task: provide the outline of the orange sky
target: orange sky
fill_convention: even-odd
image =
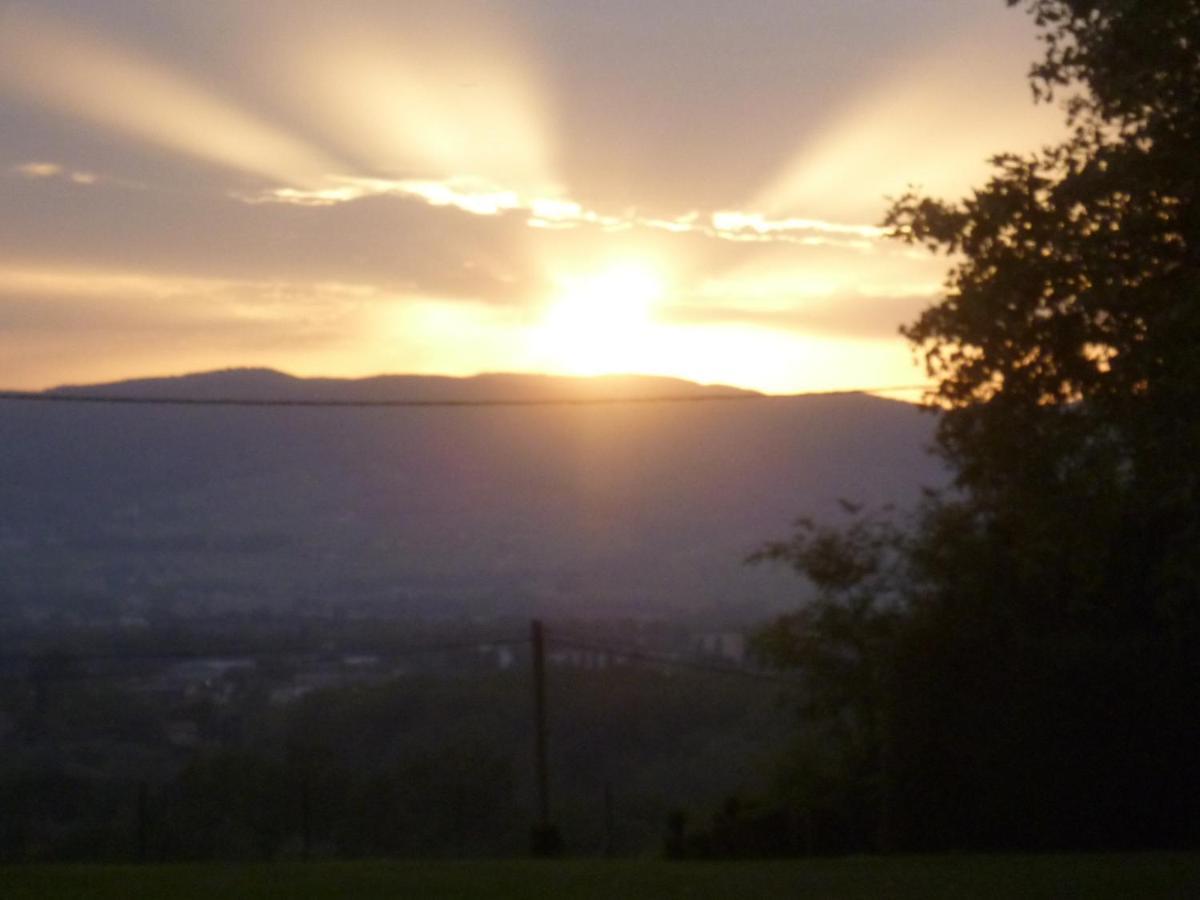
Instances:
[[[1058,111],[1032,105],[1024,75],[1037,50],[1031,22],[1001,2],[766,0],[747,5],[707,0],[444,2],[148,2],[46,0],[0,6],[0,388],[21,389],[240,365],[268,365],[298,374],[363,375],[385,372],[643,372],[785,392],[913,383],[924,379],[896,329],[936,297],[947,263],[888,241],[876,227],[891,196],[913,183],[955,197],[985,176],[989,153],[1031,149],[1058,133]]]

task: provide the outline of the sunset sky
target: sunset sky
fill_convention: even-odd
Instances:
[[[781,392],[908,384],[924,380],[897,328],[936,298],[948,262],[881,238],[885,198],[914,183],[938,195],[959,196],[986,176],[985,157],[1000,150],[1028,151],[1059,134],[1059,111],[1032,104],[1025,75],[1038,50],[1031,21],[999,0],[531,0],[495,2],[312,2],[308,0],[0,0],[0,388],[19,389],[246,365],[275,367],[301,375],[515,371],[585,374],[637,371]]]

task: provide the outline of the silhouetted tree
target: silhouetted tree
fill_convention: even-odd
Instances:
[[[883,515],[863,515],[855,504],[843,501],[843,510],[855,518],[843,529],[820,526],[806,518],[799,520],[790,540],[768,543],[749,558],[748,562],[784,562],[808,578],[817,589],[816,596],[796,611],[779,617],[756,635],[751,648],[764,661],[780,667],[800,667],[805,671],[799,706],[807,734],[790,749],[788,764],[781,771],[780,793],[809,817],[817,812],[844,820],[839,830],[856,836],[850,843],[867,844],[886,840],[886,797],[881,775],[888,738],[888,701],[897,627],[904,612],[902,593],[906,560],[903,534]]]
[[[996,156],[993,179],[966,200],[951,204],[911,194],[898,200],[886,218],[900,238],[960,257],[948,276],[946,297],[903,331],[924,353],[942,408],[938,443],[976,507],[1003,521],[1019,515],[1044,522],[1052,571],[1099,577],[1114,558],[1102,535],[1119,540],[1122,560],[1131,541],[1147,547],[1124,576],[1143,589],[1153,569],[1156,595],[1185,617],[1194,611],[1196,520],[1200,496],[1200,339],[1200,153],[1200,4],[1186,0],[1062,2],[1029,2],[1042,27],[1048,55],[1033,71],[1034,90],[1043,98],[1063,89],[1075,91],[1066,103],[1072,137],[1033,156]],[[1065,546],[1061,515],[1076,523],[1086,510],[1091,528],[1065,528],[1081,538]]]
[[[898,238],[953,256],[944,298],[904,329],[938,384],[930,399],[939,409],[938,450],[955,469],[955,487],[925,503],[908,538],[895,543],[899,577],[886,588],[892,615],[872,667],[886,676],[875,693],[862,690],[862,665],[833,676],[843,684],[843,709],[876,706],[880,803],[895,810],[894,835],[906,847],[1056,847],[1184,844],[1196,840],[1200,795],[1184,773],[1199,746],[1196,640],[1200,637],[1200,89],[1200,1],[1029,0],[1047,52],[1031,71],[1035,95],[1044,100],[1067,93],[1068,138],[1029,156],[997,155],[990,181],[961,202],[945,202],[910,193],[895,202],[885,219]],[[767,548],[821,585],[843,570],[850,581],[831,617],[828,592],[791,623],[805,629],[792,658],[813,673],[829,672],[822,649],[840,637],[848,611],[877,611],[880,587],[859,551],[862,522],[840,534],[799,531],[796,541]],[[860,642],[880,624],[869,615],[854,621]],[[788,630],[784,619],[763,638]]]

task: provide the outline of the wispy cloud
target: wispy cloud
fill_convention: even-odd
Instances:
[[[95,268],[28,266],[0,266],[0,325],[5,331],[31,333],[93,333],[115,327],[150,332],[172,332],[255,329],[263,334],[280,333],[288,340],[318,338],[324,332],[336,332],[361,312],[381,303],[389,294],[375,285],[334,282],[297,282],[282,280],[232,279]]]
[[[231,365],[269,365],[312,374],[361,375],[371,371],[417,371],[466,374],[485,368],[521,369],[525,316],[505,307],[442,300],[418,292],[361,282],[220,278],[103,268],[0,264],[0,357],[22,363],[5,371],[0,388],[35,389],[64,381],[95,380]]]
[[[350,176],[329,176],[324,186],[307,189],[288,187],[276,188],[252,194],[234,194],[237,198],[250,203],[281,203],[305,206],[330,206],[374,196],[396,196],[417,198],[434,207],[451,206],[475,215],[495,215],[505,211],[523,208],[523,202],[515,191],[498,188],[472,178],[452,178],[444,180],[422,179],[387,179]]]
[[[296,53],[296,62],[308,65],[300,84],[329,135],[356,135],[361,146],[372,148],[374,164],[390,157],[412,173],[399,178],[366,176],[339,159],[190,80],[178,70],[23,6],[13,8],[0,35],[0,90],[166,148],[262,177],[271,187],[234,195],[244,202],[326,207],[378,196],[402,197],[476,216],[521,215],[529,227],[546,230],[596,229],[605,233],[642,229],[728,241],[842,247],[867,252],[886,231],[875,226],[763,213],[762,209],[691,211],[674,216],[648,215],[637,210],[601,211],[574,200],[556,185],[540,102],[510,48],[480,48],[476,59],[459,47],[435,65],[415,47],[399,57],[358,32],[346,40],[361,52],[350,54],[325,40]],[[96,183],[98,176],[48,161],[30,161],[12,170],[26,178],[65,179],[84,185]]]
[[[66,180],[79,185],[91,185],[100,180],[98,176],[91,172],[66,168],[56,163],[41,161],[33,161],[13,166],[9,170],[9,174],[29,179],[45,179]]]
[[[808,233],[826,235],[850,236],[865,239],[874,239],[888,235],[888,229],[879,226],[843,224],[814,219],[797,217],[772,219],[760,213],[723,211],[712,214],[712,226],[723,235],[751,235],[764,236]]]
[[[219,278],[104,268],[87,268],[64,266],[11,266],[0,266],[0,295],[23,294],[35,296],[92,297],[120,296],[165,301],[180,297],[215,299],[251,295],[262,300],[261,306],[279,306],[281,312],[297,298],[305,297],[317,299],[335,297],[345,301],[365,302],[387,294],[386,290],[375,284],[334,281],[291,281],[280,279]],[[261,310],[252,314],[256,318],[262,318]]]
[[[571,229],[594,226],[608,233],[641,228],[740,242],[791,243],[815,246],[831,245],[869,251],[877,240],[889,234],[886,228],[871,225],[839,223],[810,218],[790,217],[770,218],[759,212],[718,211],[702,214],[696,210],[671,218],[647,216],[631,210],[620,214],[602,213],[564,197],[525,197],[520,192],[472,178],[456,177],[445,179],[394,179],[333,176],[325,179],[325,186],[309,188],[279,187],[252,194],[237,194],[238,199],[251,203],[275,203],[308,206],[332,206],[374,196],[397,196],[417,199],[436,207],[452,207],[473,215],[492,216],[507,213],[524,213],[528,226],[543,229]]]
[[[29,162],[11,167],[10,172],[29,178],[39,179],[44,178],[53,178],[62,174],[62,167],[55,163],[43,162]]]

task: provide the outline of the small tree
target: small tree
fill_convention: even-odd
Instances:
[[[788,763],[781,771],[783,791],[810,816],[817,810],[829,817],[839,807],[852,845],[890,844],[884,757],[889,744],[888,697],[897,628],[903,613],[901,590],[905,560],[903,535],[884,514],[864,514],[858,506],[842,500],[843,510],[854,518],[843,530],[819,525],[806,518],[798,521],[791,539],[768,543],[748,558],[748,562],[783,562],[810,580],[817,596],[794,612],[780,617],[756,635],[752,650],[766,662],[782,667],[797,667],[804,670],[800,706],[805,732],[794,746]]]

